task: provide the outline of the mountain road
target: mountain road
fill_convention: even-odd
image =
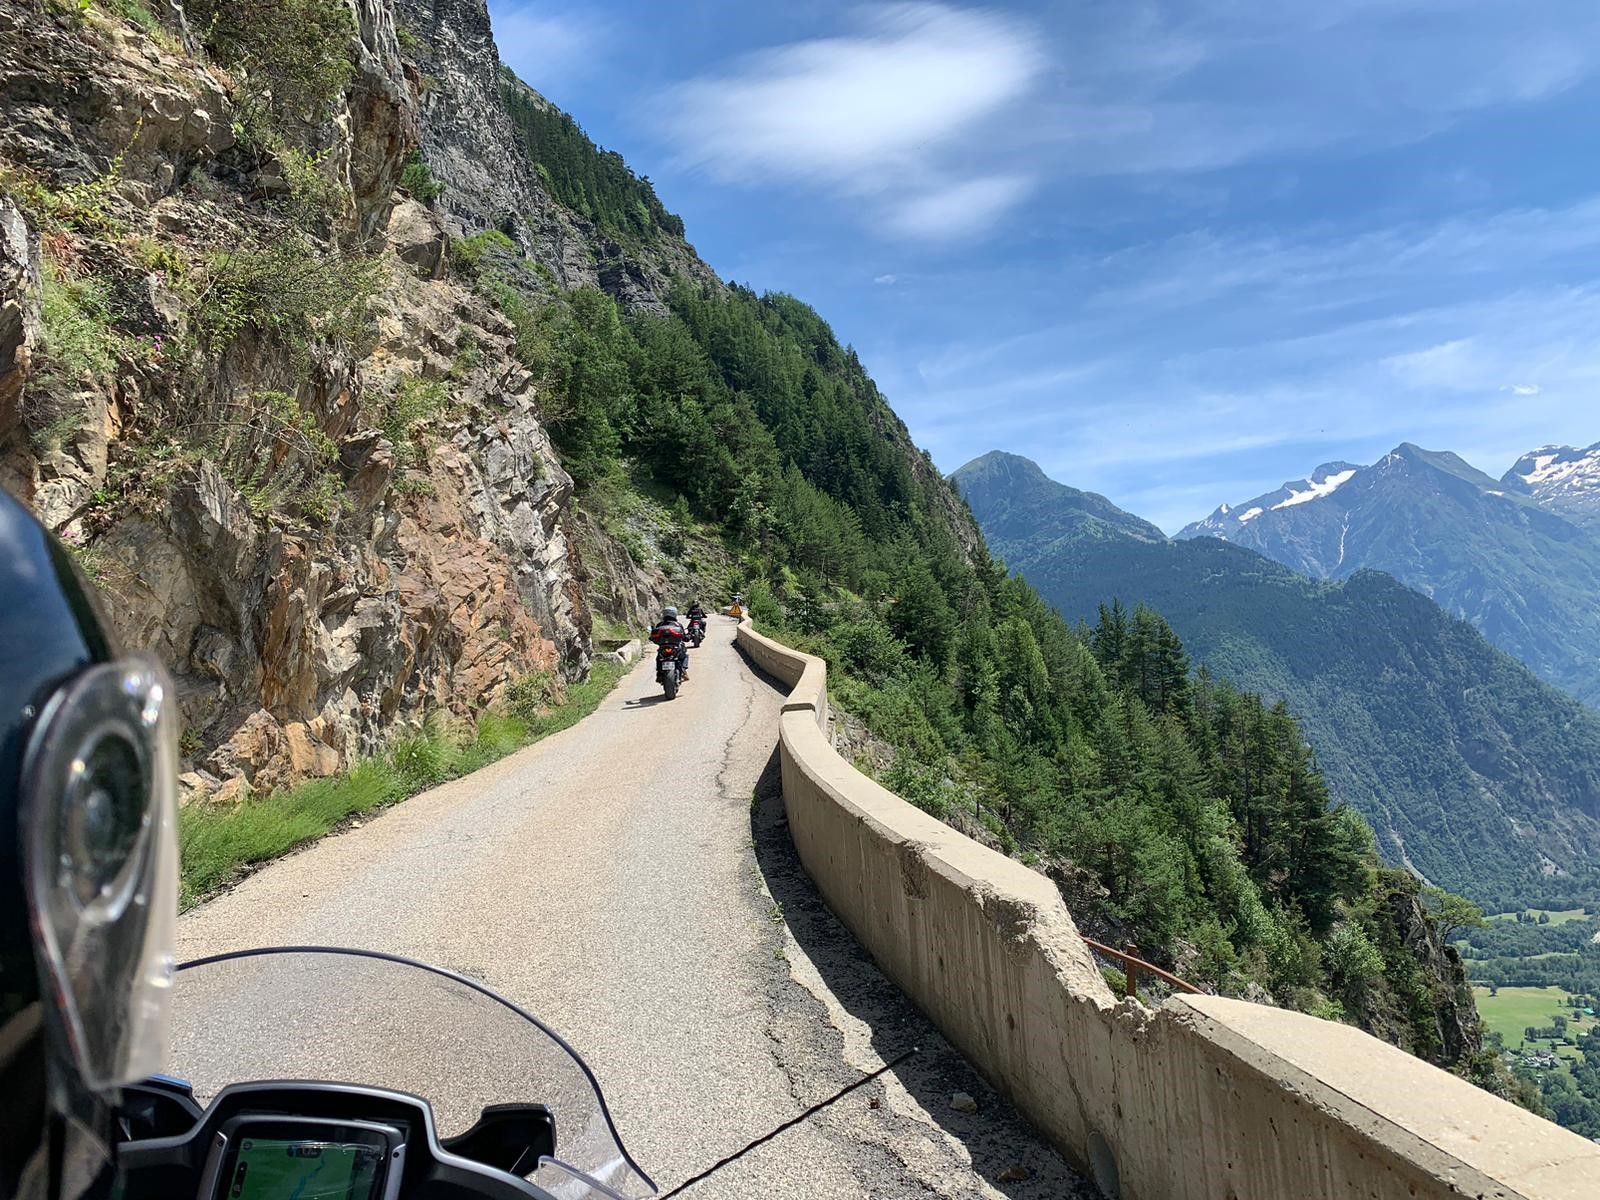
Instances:
[[[429,791],[262,869],[180,919],[179,961],[256,945],[344,945],[404,954],[479,978],[562,1033],[594,1069],[632,1156],[667,1190],[913,1045],[921,1049],[911,1060],[689,1190],[691,1197],[1056,1197],[1092,1194],[883,977],[823,905],[796,860],[784,824],[774,751],[782,691],[752,668],[733,644],[734,622],[716,617],[679,699],[664,701],[648,653],[589,718],[470,776]],[[976,1113],[951,1106],[957,1091],[976,1098]]]

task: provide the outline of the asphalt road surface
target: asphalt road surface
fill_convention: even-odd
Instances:
[[[347,945],[408,955],[481,979],[562,1033],[598,1075],[626,1147],[664,1192],[908,1048],[920,1047],[914,1058],[689,1190],[688,1197],[1053,1197],[1091,1194],[882,976],[821,903],[796,861],[783,822],[774,752],[781,693],[733,648],[733,621],[717,617],[677,701],[664,702],[648,655],[588,719],[470,777],[437,788],[264,869],[180,920],[179,960],[257,945]],[[293,1061],[344,1044],[363,1082],[407,1088],[435,1100],[448,1127],[452,1092],[483,1100],[542,1100],[538,1042],[524,1026],[471,1016],[439,987],[390,977],[377,965],[312,981],[246,975],[178,988],[179,1066],[203,1077],[207,1066],[248,1076],[314,1074]],[[951,1107],[957,1091],[977,1099],[975,1114]]]

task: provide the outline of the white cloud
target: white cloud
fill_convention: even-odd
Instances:
[[[1029,29],[1000,14],[927,4],[905,4],[863,12],[857,33],[792,44],[744,58],[730,72],[681,84],[664,95],[665,129],[683,161],[733,183],[807,183],[841,196],[871,199],[873,212],[888,231],[907,237],[932,238],[978,233],[1026,193],[1030,181],[1020,173],[974,170],[975,137],[1030,91],[1045,63]]]
[[[1023,176],[997,176],[976,179],[915,195],[902,203],[891,203],[887,216],[887,228],[907,237],[931,239],[974,235],[989,227],[1018,202],[1031,188],[1032,181]]]
[[[873,279],[874,284],[887,286],[896,284],[897,279],[897,275],[890,273],[877,276]]]
[[[1420,349],[1386,357],[1380,361],[1401,384],[1410,388],[1457,391],[1481,389],[1485,382],[1482,375],[1485,366],[1471,338],[1459,338]]]

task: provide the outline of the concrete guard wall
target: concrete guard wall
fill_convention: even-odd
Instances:
[[[1019,1109],[1109,1196],[1133,1200],[1277,1200],[1481,1197],[1487,1200],[1600,1200],[1600,1147],[1358,1030],[1294,1012],[1213,996],[1176,996],[1154,1011],[1112,996],[1053,884],[1022,864],[972,841],[866,778],[834,752],[827,731],[826,663],[757,634],[746,618],[735,638],[757,665],[792,689],[780,718],[780,753],[786,818],[801,860],[824,898],[882,969]]]

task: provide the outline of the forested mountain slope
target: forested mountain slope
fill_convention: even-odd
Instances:
[[[1361,571],[1341,583],[1317,583],[1254,553],[1210,538],[1176,541],[1133,536],[1029,537],[1027,528],[1059,529],[1082,504],[1081,494],[1046,479],[1033,463],[1013,458],[1008,480],[995,477],[991,455],[954,475],[984,528],[1000,513],[996,550],[1068,619],[1094,619],[1102,603],[1150,604],[1168,618],[1200,661],[1239,685],[1285,701],[1299,718],[1336,796],[1369,816],[1386,857],[1494,907],[1592,894],[1600,858],[1600,717],[1555,690],[1426,598],[1376,571]],[[1034,515],[1022,516],[1009,478],[1025,477]]]
[[[910,798],[1037,862],[1062,883],[1081,918],[1220,988],[1348,1018],[1461,1071],[1484,1068],[1471,996],[1415,879],[1383,868],[1356,813],[1335,808],[1289,713],[1215,680],[1191,680],[1181,643],[1153,613],[1078,632],[992,562],[967,508],[909,437],[855,354],[799,300],[721,283],[697,260],[652,187],[498,65],[482,0],[189,1],[190,26],[168,6],[18,0],[0,11],[0,370],[5,478],[96,574],[128,641],[160,652],[177,674],[186,716],[185,765],[216,804],[344,767],[429,716],[462,718],[586,672],[597,618],[636,623],[650,604],[698,588],[745,591],[761,623],[825,651],[838,665],[838,696],[888,748],[886,779]]]
[[[1180,531],[1178,538],[1212,536],[1244,546],[1315,578],[1344,579],[1363,569],[1381,570],[1434,599],[1444,610],[1473,624],[1493,644],[1522,660],[1542,678],[1594,705],[1600,705],[1600,536],[1579,519],[1594,503],[1593,463],[1579,452],[1555,448],[1520,464],[1536,485],[1512,471],[1505,482],[1492,479],[1452,453],[1429,451],[1405,442],[1371,467],[1332,463],[1274,493],[1222,509]]]

